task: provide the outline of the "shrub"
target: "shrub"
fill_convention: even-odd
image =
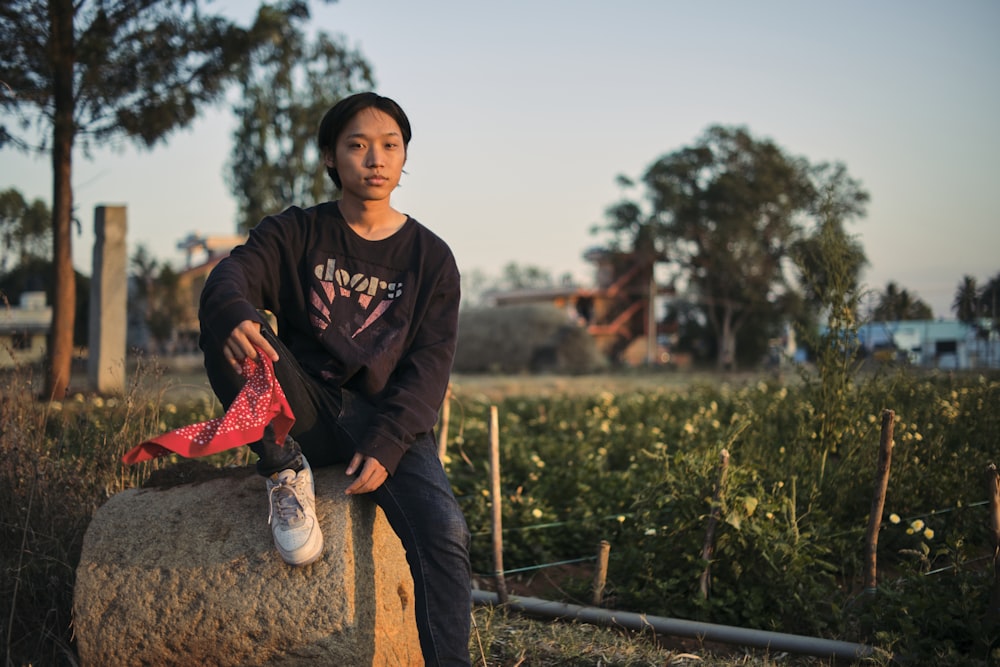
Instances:
[[[564,311],[549,305],[527,305],[463,310],[460,315],[458,344],[454,365],[457,373],[494,373],[517,374],[530,372],[587,373],[607,368],[607,361],[585,329],[569,319]]]

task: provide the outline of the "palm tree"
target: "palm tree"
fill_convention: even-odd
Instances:
[[[1000,272],[988,281],[979,294],[980,312],[981,316],[993,319],[993,325],[994,331],[997,327],[998,317],[998,312],[1000,312]]]
[[[879,296],[879,301],[872,316],[877,320],[884,321],[919,320],[933,319],[933,313],[930,307],[921,299],[904,288],[900,288],[895,282],[890,281],[887,285],[884,293]]]
[[[957,288],[953,302],[952,309],[960,321],[971,324],[975,322],[980,313],[980,296],[975,277],[966,274]]]

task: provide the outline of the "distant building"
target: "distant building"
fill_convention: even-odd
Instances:
[[[47,352],[47,338],[51,328],[52,308],[46,304],[45,292],[40,291],[29,291],[22,293],[19,306],[0,309],[0,367],[9,367],[43,361]]]
[[[487,301],[496,306],[549,303],[566,311],[568,319],[586,328],[597,344],[598,348],[610,359],[633,365],[648,363],[664,363],[667,358],[666,353],[658,343],[660,323],[656,317],[657,303],[662,297],[674,295],[673,287],[658,285],[655,280],[654,263],[641,260],[632,253],[595,249],[585,253],[585,258],[595,265],[596,285],[592,287],[570,285],[497,291],[485,295]]]
[[[859,327],[858,333],[860,342],[865,352],[877,359],[904,361],[923,368],[964,369],[990,367],[1000,367],[1000,342],[996,331],[991,331],[989,326],[977,327],[955,320],[914,320],[904,321],[871,322]]]

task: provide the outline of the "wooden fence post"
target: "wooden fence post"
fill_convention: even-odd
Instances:
[[[501,604],[506,604],[508,597],[503,570],[502,506],[500,476],[499,437],[498,411],[496,406],[490,406],[489,444],[491,483],[492,536],[494,559],[494,570],[498,599]]]
[[[877,590],[877,554],[878,536],[882,520],[890,471],[894,424],[894,411],[885,409],[882,414],[880,443],[878,463],[867,531],[865,540],[866,548],[865,593],[874,594]]]
[[[442,405],[441,412],[441,417],[439,429],[438,454],[440,462],[444,464],[447,448],[448,431],[450,418],[451,384],[449,383]]]
[[[714,534],[721,512],[722,500],[729,462],[729,453],[727,449],[722,449],[720,453],[720,461],[719,472],[714,493],[701,557],[706,564],[700,578],[700,589],[703,599],[707,599],[709,595],[711,570],[711,560],[714,550]]]
[[[990,511],[990,524],[989,528],[992,534],[993,542],[993,561],[994,579],[990,613],[995,616],[1000,613],[1000,476],[996,464],[990,463],[986,469],[986,488]]]
[[[592,601],[594,606],[601,606],[606,582],[610,545],[607,540],[601,540],[598,549],[597,561],[593,583],[593,597]]]

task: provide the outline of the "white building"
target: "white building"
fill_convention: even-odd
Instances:
[[[0,309],[0,367],[8,367],[38,362],[44,359],[47,349],[47,338],[51,327],[52,309],[47,305],[44,292],[36,291],[22,293],[19,306],[10,306]]]
[[[955,320],[914,320],[904,321],[872,322],[860,327],[858,333],[862,347],[869,354],[877,357],[890,355],[894,358],[925,368],[960,369],[1000,367],[1000,337],[990,329],[988,321],[977,327]]]

